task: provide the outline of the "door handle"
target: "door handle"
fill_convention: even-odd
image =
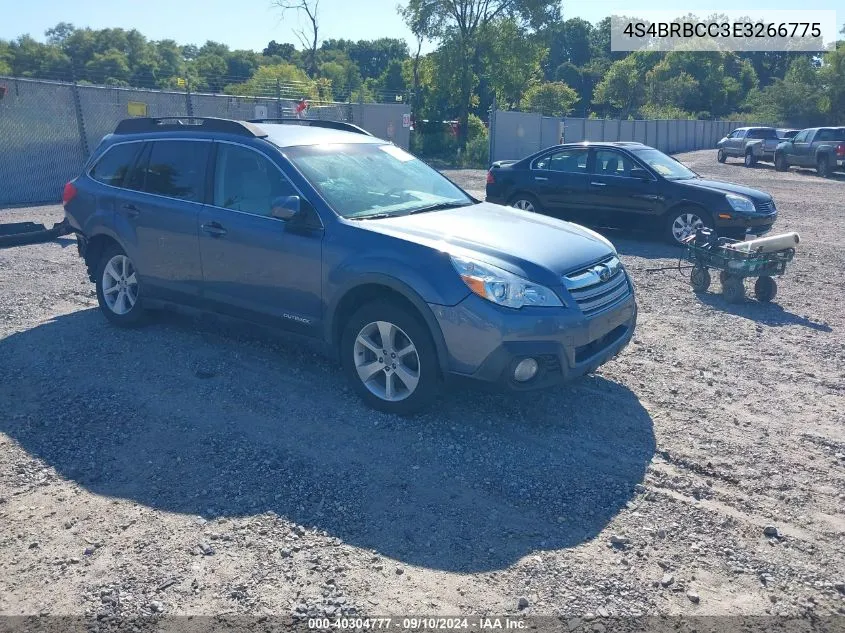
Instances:
[[[213,237],[221,237],[227,234],[227,231],[219,223],[215,222],[209,222],[211,223],[201,225],[201,229]]]
[[[122,205],[122,208],[128,217],[133,218],[137,217],[140,213],[140,211],[134,204],[128,203]]]
[[[546,177],[534,176],[535,181],[548,181],[548,178]]]
[[[590,184],[591,186],[602,187],[606,186],[606,183],[601,182],[591,181]]]

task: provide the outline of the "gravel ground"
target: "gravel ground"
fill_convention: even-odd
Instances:
[[[544,614],[608,616],[638,614],[845,614],[845,277],[845,177],[825,181],[808,172],[776,173],[772,168],[717,164],[713,150],[678,157],[704,175],[748,184],[772,192],[782,214],[776,229],[800,231],[803,243],[773,305],[727,306],[718,294],[695,296],[677,271],[648,272],[677,262],[678,251],[659,242],[610,233],[638,287],[641,318],[635,340],[619,358],[576,384],[537,394],[507,395],[463,386],[449,391],[433,412],[410,421],[371,412],[348,390],[339,370],[303,345],[213,320],[163,314],[141,330],[116,330],[100,314],[73,239],[0,251],[0,565],[0,614],[85,614],[90,616],[166,614]],[[2,211],[0,221],[58,221],[62,209],[53,206]],[[484,172],[448,172],[472,192],[483,195]]]

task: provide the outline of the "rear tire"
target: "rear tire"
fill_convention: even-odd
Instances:
[[[745,155],[744,162],[745,167],[749,168],[753,168],[756,164],[757,160],[752,151],[746,151]]]
[[[829,178],[831,174],[830,163],[829,158],[825,155],[823,155],[818,158],[816,167],[818,175],[824,178]]]
[[[517,194],[510,200],[509,205],[515,208],[525,211],[537,213],[542,213],[543,211],[538,199],[531,194]]]
[[[784,155],[782,154],[776,154],[774,161],[775,169],[780,172],[784,172],[788,171],[789,166]]]
[[[429,405],[439,392],[441,381],[435,348],[428,330],[420,318],[403,307],[387,300],[378,300],[360,307],[347,322],[341,339],[340,352],[343,369],[354,390],[370,407],[387,413],[406,415],[417,413]]]
[[[717,155],[717,161],[720,163],[725,163],[727,157],[723,149],[719,148]]]
[[[138,280],[134,263],[117,244],[111,244],[104,249],[98,262],[96,276],[96,292],[100,308],[111,323],[121,327],[136,327],[142,324],[146,316],[143,306],[143,290]]]

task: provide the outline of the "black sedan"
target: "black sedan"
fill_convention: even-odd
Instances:
[[[548,148],[519,161],[500,161],[493,164],[487,175],[486,197],[487,201],[554,216],[586,225],[658,231],[673,243],[678,243],[701,226],[713,227],[720,235],[740,239],[747,235],[761,235],[770,230],[777,217],[775,205],[769,194],[736,184],[704,179],[678,161],[649,146],[631,142],[566,144]]]

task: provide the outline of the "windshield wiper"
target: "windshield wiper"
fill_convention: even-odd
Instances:
[[[405,215],[410,215],[439,210],[443,210],[457,208],[466,206],[470,206],[475,203],[470,202],[466,203],[462,202],[441,202],[416,209],[409,212]]]
[[[381,213],[367,214],[365,215],[348,217],[347,219],[357,221],[364,220],[377,219],[381,219],[393,217],[397,217],[404,214],[395,212],[379,212]]]

